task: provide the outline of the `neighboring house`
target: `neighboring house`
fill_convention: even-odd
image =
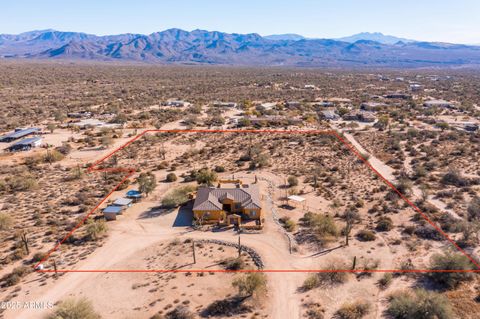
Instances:
[[[115,220],[117,219],[117,215],[121,215],[122,213],[122,208],[118,206],[107,206],[103,211],[104,216],[107,221]]]
[[[395,92],[396,93],[392,93],[385,95],[385,98],[390,99],[410,99],[413,97],[410,95],[405,93]]]
[[[19,151],[26,151],[36,147],[40,146],[42,142],[42,138],[40,137],[30,137],[32,138],[27,138],[17,142],[8,147],[7,149],[12,152]]]
[[[377,111],[387,106],[387,104],[378,102],[365,102],[360,105],[361,110],[370,111]]]
[[[454,108],[454,104],[450,102],[443,100],[429,100],[424,102],[424,106],[427,107],[441,107],[450,108]]]
[[[373,113],[361,110],[359,110],[355,109],[344,115],[342,119],[350,121],[369,122],[374,122],[376,119]]]
[[[213,104],[214,107],[224,107],[233,108],[237,107],[237,103],[231,102],[225,102],[215,101]]]
[[[10,142],[27,136],[40,133],[40,128],[36,128],[32,127],[32,128],[21,129],[19,128],[15,129],[14,132],[6,134],[2,136],[0,136],[0,142]]]
[[[166,102],[162,103],[162,105],[167,106],[179,107],[190,106],[191,104],[191,103],[181,100],[169,100]]]
[[[257,184],[242,185],[238,183],[235,188],[221,188],[203,187],[198,190],[193,207],[194,218],[205,223],[219,223],[229,225],[235,224],[239,226],[242,221],[256,220],[260,222],[262,213],[261,202]]]
[[[321,111],[322,117],[327,120],[337,120],[339,119],[339,115],[335,113],[335,110],[333,109],[329,109]]]
[[[288,107],[300,107],[301,105],[301,103],[297,101],[289,101],[284,104]]]
[[[82,112],[77,112],[67,113],[67,117],[72,118],[88,118],[92,117],[93,114],[91,112],[87,111],[80,111]]]
[[[79,127],[77,128],[83,129],[96,127],[111,128],[119,128],[123,127],[123,125],[118,123],[106,123],[106,122],[91,118],[92,119],[84,119],[77,122],[68,123],[70,124],[68,125]]]

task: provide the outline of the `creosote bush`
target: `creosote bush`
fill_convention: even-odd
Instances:
[[[99,319],[102,317],[97,313],[96,313],[90,301],[84,298],[78,300],[72,299],[68,299],[61,302],[57,306],[53,313],[46,318],[48,319]]]
[[[453,318],[450,304],[447,298],[440,294],[433,292],[429,292],[422,289],[418,289],[413,291],[408,291],[398,292],[390,296],[389,305],[386,312],[394,319],[448,319]]]

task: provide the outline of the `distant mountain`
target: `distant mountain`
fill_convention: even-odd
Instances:
[[[7,58],[46,59],[72,59],[108,61],[137,61],[161,64],[199,64],[222,65],[267,66],[319,67],[396,67],[400,68],[431,67],[452,67],[467,66],[480,67],[480,47],[443,43],[417,42],[396,38],[393,44],[380,42],[378,38],[357,40],[353,42],[328,39],[308,39],[294,35],[286,35],[263,37],[255,33],[249,34],[226,33],[215,31],[195,30],[190,32],[179,29],[170,29],[146,35],[138,34],[127,34],[100,36],[84,33],[44,30],[28,32],[17,35],[0,35],[0,57]]]
[[[385,35],[379,32],[372,33],[366,32],[362,32],[364,33],[359,33],[354,35],[337,39],[337,40],[352,43],[362,40],[366,40],[373,41],[384,44],[395,44],[399,42],[408,43],[415,42],[415,40],[411,40],[403,38],[401,38],[389,35]]]
[[[296,41],[306,39],[306,38],[300,35],[296,34],[280,34],[276,35],[272,35],[264,36],[265,39],[277,41],[285,40],[290,41]]]

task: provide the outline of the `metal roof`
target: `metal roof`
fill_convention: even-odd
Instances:
[[[132,203],[132,200],[127,198],[120,198],[116,199],[113,203],[113,205],[120,206],[126,206]]]
[[[223,206],[222,201],[227,198],[233,200],[234,203],[239,203],[243,208],[252,209],[257,209],[261,208],[261,203],[258,188],[256,185],[243,185],[242,187],[236,188],[200,188],[197,193],[197,196],[194,203],[193,210],[222,210]]]
[[[16,142],[10,146],[23,145],[29,145],[34,143],[38,141],[40,141],[43,139],[40,137],[33,137],[29,138],[26,138],[17,142]]]
[[[123,209],[119,206],[107,206],[103,211],[103,213],[110,213],[119,214],[122,210]]]
[[[33,133],[41,131],[40,130],[40,128],[36,128],[32,127],[33,128],[21,129],[17,130],[11,133],[6,134],[0,137],[0,140],[9,139],[17,139]]]

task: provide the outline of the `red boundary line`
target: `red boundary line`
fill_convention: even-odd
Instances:
[[[189,270],[183,269],[134,270],[123,269],[99,270],[63,270],[57,269],[56,272],[63,273],[70,273],[74,272],[81,273],[184,273],[198,273],[202,272],[221,273],[250,273],[254,272],[271,273],[328,273],[332,272],[345,273],[480,273],[480,264],[460,247],[424,213],[412,202],[405,196],[389,181],[374,168],[359,152],[355,147],[348,142],[337,132],[333,130],[328,131],[318,130],[203,130],[199,129],[181,130],[174,130],[160,129],[156,130],[146,130],[139,134],[111,152],[95,162],[87,170],[87,172],[127,172],[126,176],[72,229],[63,239],[54,246],[43,259],[34,266],[35,272],[52,273],[56,270],[43,270],[37,269],[39,265],[45,262],[79,227],[83,225],[90,215],[94,213],[121,184],[131,176],[136,170],[132,168],[96,168],[96,167],[119,151],[123,149],[148,133],[253,133],[312,134],[333,136],[346,146],[348,149],[379,177],[394,191],[412,208],[418,213],[436,230],[475,265],[478,269],[460,270],[446,270],[412,269],[408,270],[394,269],[355,270],[343,269],[334,270],[316,269],[312,270],[282,269],[277,270],[267,269],[227,270],[221,269],[211,270],[193,269]]]

